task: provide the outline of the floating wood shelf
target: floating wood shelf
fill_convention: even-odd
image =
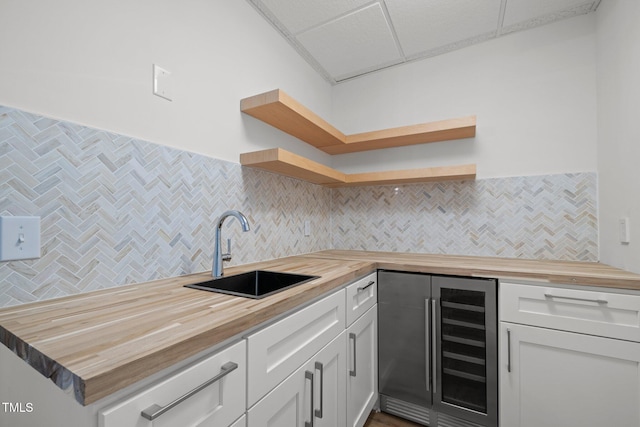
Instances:
[[[261,169],[310,182],[312,183],[325,185],[332,184],[338,184],[346,182],[346,174],[340,172],[321,164],[279,148],[275,148],[254,152],[240,154],[240,161],[241,165]]]
[[[240,154],[240,163],[244,166],[261,169],[333,188],[338,187],[413,183],[454,180],[464,180],[475,179],[476,173],[476,164],[392,171],[350,174],[346,174],[279,148],[275,148],[249,153]]]
[[[253,96],[241,100],[241,111],[304,141],[317,148],[330,154],[343,154],[371,150],[474,137],[476,133],[476,117],[472,116],[429,123],[401,127],[349,135],[344,134],[323,119],[279,89]]]

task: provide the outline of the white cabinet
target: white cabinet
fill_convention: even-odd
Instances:
[[[362,427],[377,400],[378,390],[377,381],[378,377],[377,316],[377,273],[373,273],[353,283],[346,288],[347,336],[347,352],[348,370],[346,378],[347,396],[347,427]]]
[[[640,342],[610,338],[604,335],[634,337],[638,319],[632,319],[629,313],[636,310],[637,295],[610,294],[606,292],[557,288],[505,283],[501,283],[500,369],[500,422],[502,426],[518,427],[560,426],[565,427],[640,426]]]
[[[249,395],[248,426],[253,427],[346,427],[363,426],[377,399],[377,274],[373,273],[350,284],[345,290],[337,292],[310,306],[267,327],[248,337]]]
[[[269,393],[248,411],[248,427],[345,427],[345,378],[344,373],[346,369],[345,352],[345,332],[341,334]]]
[[[505,345],[501,354],[503,369],[501,373],[500,391],[501,425],[512,427],[560,426],[565,427],[640,426],[640,344],[631,342],[568,332],[520,325],[503,322],[501,326],[501,341],[510,345]]]
[[[253,406],[256,402],[298,368],[338,335],[344,331],[345,315],[345,291],[341,290],[247,337],[248,349],[248,407]]]
[[[163,427],[183,426],[214,427],[229,426],[241,417],[246,407],[246,346],[243,340],[236,344],[209,357],[200,362],[173,375],[167,379],[121,402],[99,412],[98,419],[100,427]]]
[[[377,341],[377,305],[374,305],[347,329],[348,368],[346,384],[347,390],[347,427],[362,427],[367,419],[377,399],[378,388],[377,383],[378,358]]]
[[[377,273],[373,273],[360,279],[346,287],[346,327],[348,327],[358,318],[366,312],[377,303]]]

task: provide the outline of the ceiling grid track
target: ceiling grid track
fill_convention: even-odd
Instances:
[[[308,32],[344,18],[370,6],[379,3],[379,0],[371,1],[363,5],[358,6],[357,8],[351,9],[329,19],[324,20],[317,23],[311,26],[304,28],[293,33],[294,36],[297,37],[301,34]]]
[[[385,1],[383,0],[381,4],[383,12],[387,20],[393,37],[397,48],[404,63],[407,59],[401,44],[394,24],[389,13],[388,8]]]

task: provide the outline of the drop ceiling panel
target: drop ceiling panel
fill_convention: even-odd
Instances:
[[[323,67],[327,72],[338,80],[343,77],[374,68],[380,68],[392,63],[401,61],[402,57],[396,43],[391,29],[380,3],[375,3],[371,5],[299,34],[297,40]]]
[[[411,56],[424,52],[430,51],[465,40],[480,37],[487,38],[487,34],[494,35],[498,27],[501,4],[501,0],[386,0],[385,2],[405,56]]]
[[[336,17],[357,9],[370,2],[372,0],[324,0],[320,1],[316,0],[263,0],[262,2],[279,20],[293,35],[297,33],[333,19]]]
[[[507,0],[503,24],[504,27],[515,25],[523,22],[553,14],[570,14],[574,8],[584,7],[590,9],[594,4],[594,0]]]
[[[437,55],[517,31],[525,30],[575,16],[595,11],[602,0],[248,0],[317,71],[332,84],[393,65]]]

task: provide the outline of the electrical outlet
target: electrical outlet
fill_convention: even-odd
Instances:
[[[304,223],[304,236],[308,237],[311,233],[311,225],[309,220],[305,220]]]
[[[2,216],[0,219],[0,261],[7,261],[29,259],[40,258],[40,217],[14,216]]]

